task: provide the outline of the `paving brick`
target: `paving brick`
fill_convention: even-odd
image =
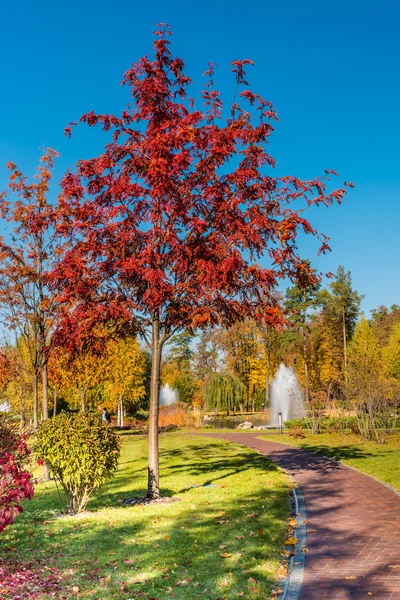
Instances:
[[[307,508],[307,551],[303,584],[300,600],[369,600],[400,600],[400,569],[392,569],[389,565],[400,564],[400,497],[388,488],[366,476],[331,460],[301,449],[287,446],[270,441],[257,439],[257,434],[231,433],[209,435],[242,444],[259,451],[288,472],[301,487]],[[345,580],[354,575],[357,579]],[[374,592],[370,597],[367,592]]]

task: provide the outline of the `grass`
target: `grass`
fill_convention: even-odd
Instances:
[[[330,433],[314,435],[306,434],[306,439],[296,439],[286,434],[268,434],[257,436],[264,439],[283,443],[294,446],[301,447],[319,454],[330,457],[355,468],[388,484],[400,491],[400,432],[387,436],[387,443],[380,445],[373,441],[367,441],[353,434],[342,435],[338,433]]]
[[[56,569],[62,577],[62,590],[25,596],[31,598],[131,599],[136,598],[163,600],[167,598],[224,600],[244,597],[253,600],[268,599],[277,584],[277,578],[290,510],[289,492],[292,484],[284,473],[264,457],[242,446],[190,434],[174,434],[161,435],[161,482],[163,495],[178,495],[182,501],[170,504],[134,507],[120,504],[123,498],[144,495],[146,483],[146,440],[142,437],[125,435],[122,439],[122,453],[116,477],[105,485],[91,500],[86,513],[73,517],[58,515],[63,503],[53,483],[38,485],[34,500],[25,504],[25,512],[17,518],[15,525],[3,531],[0,555],[3,561],[18,559],[19,565],[32,563],[45,569]],[[5,600],[17,597],[15,589],[0,597]]]

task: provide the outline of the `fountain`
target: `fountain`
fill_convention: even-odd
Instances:
[[[168,406],[176,402],[177,402],[178,398],[177,391],[169,386],[168,382],[161,388],[159,398],[159,404],[162,405]]]
[[[298,380],[294,371],[291,367],[287,367],[281,363],[270,385],[270,424],[274,426],[279,425],[279,413],[281,413],[283,423],[288,420],[302,418],[305,414],[303,398],[303,394],[300,388]]]

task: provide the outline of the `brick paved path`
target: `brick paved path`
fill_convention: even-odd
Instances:
[[[259,451],[292,475],[301,488],[306,501],[307,513],[307,551],[304,579],[300,600],[329,600],[333,599],[364,600],[400,600],[400,497],[381,484],[336,462],[306,451],[273,442],[257,439],[255,434],[233,433],[229,434],[208,434],[213,436],[242,444]]]

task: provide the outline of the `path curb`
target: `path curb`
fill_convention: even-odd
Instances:
[[[300,487],[296,486],[293,490],[293,495],[295,507],[295,514],[297,525],[295,537],[299,539],[295,547],[295,553],[290,560],[288,574],[281,600],[299,600],[302,588],[304,574],[306,554],[306,508],[305,500]]]

